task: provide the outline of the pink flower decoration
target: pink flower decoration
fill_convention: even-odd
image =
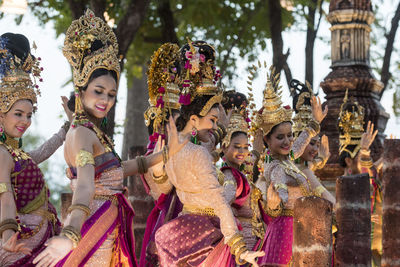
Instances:
[[[181,95],[179,99],[179,103],[183,105],[189,105],[191,102],[191,95],[189,94],[185,95]]]
[[[159,87],[158,90],[159,93],[164,94],[165,92],[165,88],[163,87]]]
[[[205,55],[201,54],[200,53],[200,58],[201,62],[205,62]]]
[[[163,108],[164,106],[164,102],[162,97],[159,97],[157,100],[156,107],[160,107]]]
[[[246,118],[245,122],[246,121],[247,122],[251,122],[250,118]]]
[[[191,59],[192,58],[192,54],[191,51],[187,51],[185,54],[185,56],[187,59]]]
[[[286,106],[283,107],[288,110],[291,109],[290,105],[286,105]]]
[[[185,64],[184,68],[187,69],[191,69],[192,67],[192,65],[191,65],[189,60],[185,62]]]

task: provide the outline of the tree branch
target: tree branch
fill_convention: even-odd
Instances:
[[[106,11],[106,2],[108,1],[102,0],[90,0],[90,5],[92,10],[95,14],[96,16],[102,18],[100,19],[105,20],[104,15],[105,9]]]
[[[168,42],[175,43],[179,45],[179,40],[176,34],[175,27],[175,22],[173,13],[170,6],[170,0],[159,0],[158,3],[157,11],[160,17],[162,25],[162,33],[161,42],[163,43]]]
[[[390,68],[390,63],[391,57],[393,50],[393,46],[397,30],[399,25],[400,15],[400,1],[391,22],[391,27],[390,31],[387,36],[387,44],[385,50],[382,67],[381,74],[381,81],[384,85],[383,89],[380,94],[380,98],[381,98],[388,84],[391,77]]]
[[[67,1],[71,11],[72,15],[72,19],[75,20],[79,18],[79,17],[83,15],[86,9],[88,2],[87,0],[81,1],[71,0],[69,0]]]
[[[127,9],[125,14],[120,21],[115,32],[118,40],[119,46],[119,51],[120,55],[125,56],[132,41],[133,41],[134,37],[146,16],[148,5],[149,7],[149,0],[131,0],[131,1]]]
[[[308,14],[306,14],[307,26],[306,40],[305,53],[305,80],[309,82],[313,86],[313,63],[314,56],[313,58],[314,46],[316,37],[319,26],[320,21],[322,17],[322,14],[320,14],[319,21],[317,24],[317,28],[315,28],[315,22],[316,12],[319,0],[312,0],[308,6]]]
[[[276,0],[268,0],[268,4],[269,8],[268,10],[269,22],[273,51],[273,64],[275,68],[277,73],[280,73],[285,67],[285,73],[287,81],[288,87],[290,84],[291,76],[291,72],[289,67],[287,63],[287,58],[289,55],[289,51],[285,54],[283,54],[283,49],[282,26],[282,12],[280,2]]]

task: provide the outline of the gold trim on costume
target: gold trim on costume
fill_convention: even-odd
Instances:
[[[213,216],[217,216],[216,215],[213,208],[205,207],[206,208],[200,207],[196,207],[184,204],[182,211],[183,213],[187,213],[199,215]]]
[[[82,150],[79,151],[76,157],[75,163],[76,167],[83,167],[89,164],[91,165],[95,165],[95,163],[94,158],[92,153],[82,149]]]
[[[274,185],[274,188],[276,191],[280,189],[283,189],[287,191],[288,189],[287,185],[282,183],[278,183]]]
[[[219,94],[215,95],[208,100],[200,112],[199,115],[204,117],[204,116],[208,115],[207,114],[210,110],[214,104],[221,103],[223,97],[222,94]]]
[[[227,128],[226,129],[227,134],[226,135],[223,140],[222,143],[223,146],[228,147],[231,141],[232,134],[236,132],[242,132],[246,134],[247,135],[248,134],[249,126],[248,122],[246,120],[246,110],[244,106],[243,108],[239,109],[234,109],[230,118],[230,120]]]

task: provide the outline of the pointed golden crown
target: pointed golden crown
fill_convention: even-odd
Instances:
[[[161,129],[161,125],[166,119],[167,109],[180,109],[179,96],[180,92],[178,84],[179,82],[179,75],[177,67],[179,54],[178,55],[179,49],[178,45],[170,43],[164,43],[159,49],[155,51],[151,59],[151,62],[147,73],[148,77],[149,102],[150,106],[144,113],[146,127],[147,125],[148,127],[153,119],[153,130],[158,133]]]
[[[350,154],[351,158],[354,158],[360,149],[362,144],[360,144],[362,135],[364,132],[363,123],[364,125],[364,109],[358,102],[353,99],[349,100],[348,97],[348,90],[346,90],[345,96],[343,100],[340,111],[339,116],[339,124],[338,124],[340,132],[339,141],[340,146],[339,149],[339,154],[346,151]],[[348,148],[350,146],[354,146],[356,147],[352,150]]]
[[[293,122],[294,124],[292,128],[293,133],[296,138],[304,129],[308,127],[310,121],[313,120],[311,104],[305,104],[306,99],[310,100],[313,95],[313,91],[311,86],[307,80],[305,85],[296,80],[292,80],[290,84],[292,88],[297,87],[300,91],[296,105],[296,110],[297,112],[293,118]]]
[[[282,106],[281,95],[281,86],[279,85],[280,79],[280,73],[275,73],[275,69],[271,65],[270,71],[267,75],[267,82],[266,87],[263,93],[264,94],[263,103],[263,107],[260,111],[256,113],[254,120],[255,120],[255,126],[252,128],[260,128],[263,130],[263,134],[266,135],[270,132],[273,127],[283,122],[290,122],[292,117],[292,109],[288,106]],[[254,72],[250,72],[252,76],[248,78],[252,81],[252,78],[254,78]],[[254,71],[258,69],[253,66]],[[261,65],[259,62],[259,68]],[[252,84],[248,82],[250,86]],[[249,99],[253,97],[251,95]],[[263,65],[266,66],[266,63]]]
[[[245,107],[241,108],[234,108],[234,109],[230,118],[229,124],[226,130],[228,132],[227,133],[222,142],[222,146],[228,147],[231,141],[232,134],[236,132],[242,132],[246,134],[247,136],[249,129],[249,125],[246,119],[247,119],[247,112]]]
[[[37,96],[40,96],[40,92],[39,87],[36,82],[36,77],[41,82],[40,74],[42,70],[39,65],[40,58],[38,59],[32,56],[30,52],[24,60],[11,53],[7,48],[7,43],[8,41],[6,37],[0,37],[0,76],[1,80],[0,85],[0,111],[4,113],[8,112],[15,102],[22,99],[26,99],[31,101],[35,111],[37,102]]]
[[[94,15],[93,11],[87,9],[84,15],[78,19],[73,21],[66,33],[63,50],[63,54],[67,59],[73,69],[73,79],[75,86],[81,87],[87,85],[89,79],[94,70],[102,68],[116,72],[118,79],[120,74],[120,66],[118,58],[118,44],[115,34],[105,21]],[[97,50],[93,51],[91,49],[94,42],[101,42],[101,48]]]

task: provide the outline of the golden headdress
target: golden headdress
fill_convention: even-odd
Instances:
[[[234,108],[227,128],[226,129],[227,133],[222,142],[222,146],[228,147],[231,141],[232,134],[236,132],[242,132],[246,134],[247,136],[249,129],[249,124],[247,118],[247,112],[245,107],[241,108]]]
[[[151,59],[151,62],[147,73],[148,77],[149,102],[150,106],[144,113],[145,123],[148,127],[153,119],[153,132],[158,133],[163,131],[162,124],[166,120],[167,110],[170,109],[174,109],[179,110],[180,108],[179,98],[180,90],[178,85],[179,81],[179,75],[177,66],[179,55],[179,49],[178,45],[170,43],[164,43],[159,49],[155,51]]]
[[[292,120],[294,124],[292,128],[293,133],[296,138],[302,131],[308,127],[310,121],[313,120],[312,110],[310,101],[313,95],[314,95],[312,89],[311,85],[306,81],[305,85],[298,81],[293,79],[290,84],[292,90],[301,90],[298,94],[297,103],[293,103],[295,106],[296,113]]]
[[[210,45],[203,41],[197,41],[193,42],[188,39],[188,44],[183,46],[180,51],[181,61],[183,69],[186,70],[186,75],[182,84],[182,93],[180,99],[180,103],[183,105],[189,105],[193,99],[197,96],[209,95],[212,96],[204,106],[200,113],[201,116],[205,116],[214,104],[222,102],[222,92],[216,84],[220,77],[219,71],[216,70],[214,65],[215,57],[215,49]]]
[[[348,152],[353,159],[356,156],[361,147],[361,138],[364,132],[363,123],[364,125],[364,109],[358,102],[353,99],[349,100],[348,97],[348,90],[346,90],[345,96],[343,100],[340,111],[339,116],[339,125],[338,123],[340,133],[339,138],[339,154],[344,152]],[[350,150],[349,146],[354,146],[354,148]]]
[[[39,65],[40,58],[36,58],[30,54],[29,42],[25,36],[19,34],[5,33],[0,38],[0,76],[1,80],[0,87],[0,111],[4,113],[8,112],[15,102],[22,99],[26,99],[31,101],[36,110],[37,96],[40,95],[39,87],[36,82],[36,77],[41,83],[40,73],[42,69]]]
[[[107,23],[94,15],[93,11],[88,8],[84,15],[78,19],[73,21],[66,33],[63,50],[64,55],[70,64],[73,70],[73,80],[75,87],[75,124],[84,124],[88,121],[85,117],[79,94],[79,87],[86,86],[92,73],[97,69],[104,69],[114,71],[117,75],[117,80],[119,80],[120,70],[120,64],[118,58],[118,45],[116,37],[114,33]]]
[[[280,73],[275,73],[275,69],[271,66],[270,71],[267,75],[267,82],[266,87],[263,92],[263,105],[262,109],[258,112],[253,112],[253,117],[252,121],[254,122],[252,126],[253,130],[260,128],[263,130],[263,134],[266,135],[270,132],[273,127],[283,122],[291,122],[292,116],[292,109],[288,106],[282,106],[281,95],[281,86],[279,85],[280,79]],[[253,102],[252,87],[251,89],[253,79],[256,71],[258,70],[257,66],[253,65],[253,71],[250,71],[250,74],[248,82],[250,91],[249,96],[249,100]],[[253,108],[256,106],[252,103],[249,107]],[[258,64],[259,68],[261,68],[261,64],[259,61]],[[266,67],[266,63],[264,61],[264,67]]]

